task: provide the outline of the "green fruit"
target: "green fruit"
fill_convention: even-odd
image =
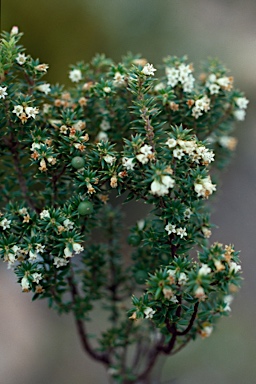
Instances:
[[[77,156],[73,158],[71,162],[71,164],[75,169],[79,169],[83,167],[84,167],[85,163],[85,161],[82,157],[78,156]]]
[[[81,202],[78,206],[78,213],[83,216],[91,214],[93,211],[93,204],[89,201],[85,201]]]
[[[139,270],[135,272],[135,281],[139,284],[144,284],[146,279],[148,278],[148,275],[146,271],[142,270]]]

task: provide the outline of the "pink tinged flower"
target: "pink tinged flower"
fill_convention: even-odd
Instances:
[[[39,71],[40,72],[47,72],[47,70],[49,67],[49,65],[44,63],[42,64],[38,64],[40,65],[35,66],[35,70]]]
[[[19,33],[19,28],[17,26],[13,26],[10,33],[11,36],[16,35]]]
[[[168,223],[165,227],[166,232],[167,230],[168,235],[170,235],[172,233],[176,233],[176,225],[175,225]]]
[[[196,298],[198,298],[200,300],[204,301],[206,298],[205,291],[204,291],[203,287],[199,286],[195,291],[194,293]]]
[[[15,116],[19,116],[18,117],[22,114],[24,110],[22,105],[15,105],[13,111],[11,112],[17,115]]]
[[[154,65],[147,63],[143,68],[141,72],[145,75],[150,76],[154,76],[154,72],[157,70],[152,66]]]
[[[149,319],[153,318],[153,314],[154,315],[156,311],[151,308],[152,307],[148,307],[144,310],[145,318],[151,318]]]
[[[200,276],[205,276],[209,274],[210,272],[211,274],[211,268],[206,264],[202,264],[201,268],[199,269],[198,274]]]
[[[46,84],[42,84],[38,86],[37,85],[37,90],[41,92],[46,94],[47,96],[51,91],[50,84],[48,83],[44,83]]]
[[[20,54],[22,53],[19,53],[16,59],[16,60],[19,65],[23,65],[26,61],[27,58],[24,53]]]
[[[28,292],[30,290],[30,286],[28,278],[25,276],[24,276],[21,281],[21,285],[23,293],[24,292]]]
[[[38,115],[39,111],[37,107],[26,107],[25,109],[26,115],[27,113],[28,118],[32,118],[31,117],[35,119],[37,113]]]
[[[82,73],[80,69],[73,69],[73,70],[69,72],[69,77],[72,82],[79,82],[82,78]]]
[[[124,167],[128,170],[133,170],[135,165],[134,160],[133,162],[134,158],[130,158],[124,157],[122,159],[122,163]]]
[[[0,85],[0,99],[5,99],[5,97],[9,94],[6,92],[7,88],[8,87],[1,87]]]

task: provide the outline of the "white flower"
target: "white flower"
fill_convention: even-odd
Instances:
[[[82,253],[81,252],[85,249],[78,243],[73,243],[73,249],[75,253],[76,254]]]
[[[13,111],[11,112],[16,114],[16,116],[20,116],[23,112],[23,106],[21,105],[15,105]]]
[[[178,300],[176,296],[176,295],[173,295],[171,299],[169,300],[175,304],[180,302]]]
[[[213,330],[213,327],[211,326],[204,326],[202,330],[201,329],[200,333],[203,339],[204,338],[209,337],[211,334]]]
[[[114,80],[113,82],[114,86],[118,86],[117,87],[121,86],[125,84],[125,79],[124,74],[123,76],[120,72],[116,72],[114,76]]]
[[[179,159],[180,160],[184,155],[184,153],[182,149],[181,148],[177,148],[173,150],[173,155],[174,157]]]
[[[177,84],[179,80],[179,70],[174,68],[166,68],[167,82],[167,84],[173,87],[175,87]]]
[[[237,105],[239,108],[240,109],[246,109],[249,102],[249,100],[244,97],[238,97],[240,98],[236,98],[235,101]]]
[[[216,84],[212,84],[208,85],[209,90],[211,95],[218,94],[220,89],[220,86]]]
[[[185,283],[186,283],[188,279],[187,275],[183,272],[181,272],[178,279],[178,283],[181,285],[185,285]]]
[[[209,274],[210,272],[211,274],[211,268],[206,264],[202,264],[201,268],[199,269],[198,274],[200,276],[205,276]]]
[[[111,88],[107,86],[103,88],[103,91],[106,93],[110,93],[111,92]]]
[[[198,119],[200,116],[204,115],[203,114],[201,109],[197,107],[193,107],[192,110],[192,116],[196,118],[194,119]]]
[[[82,73],[80,69],[74,69],[69,72],[69,77],[72,82],[79,82],[82,78]]]
[[[203,197],[208,198],[209,195],[213,193],[213,191],[216,191],[216,185],[211,182],[210,176],[207,176],[207,177],[197,181],[197,182],[194,183],[194,189],[197,194],[198,197]]]
[[[243,121],[245,118],[246,113],[244,109],[239,109],[235,111],[234,110],[233,114],[235,118],[239,121]]]
[[[140,148],[140,152],[147,156],[153,153],[152,150],[152,146],[150,146],[146,144]]]
[[[191,75],[186,79],[188,80],[183,83],[183,90],[184,92],[188,92],[189,93],[193,91],[194,81],[195,83],[195,78]]]
[[[156,311],[151,308],[152,307],[148,307],[144,310],[145,318],[153,318],[153,316]]]
[[[137,221],[137,225],[139,230],[143,230],[143,229],[145,225],[145,221],[146,220],[142,219]]]
[[[26,61],[27,58],[24,53],[20,54],[22,53],[19,53],[16,59],[16,60],[19,65],[23,65]]]
[[[111,165],[113,165],[114,161],[115,163],[116,157],[109,155],[107,155],[102,158],[106,161],[105,162]]]
[[[65,259],[58,257],[54,257],[54,261],[53,265],[55,265],[57,269],[58,268],[64,266],[66,266],[67,265],[69,261]]]
[[[38,253],[42,253],[46,250],[43,249],[45,249],[45,245],[43,245],[39,243],[40,244],[36,244],[36,250]]]
[[[224,300],[225,307],[223,308],[225,312],[226,311],[231,311],[231,309],[230,304],[231,304],[233,300],[233,296],[231,295],[227,295],[225,296],[223,302]]]
[[[8,95],[7,91],[6,93],[7,87],[1,87],[0,85],[0,100],[1,98],[4,99],[6,98],[4,97]]]
[[[170,235],[172,233],[176,233],[176,225],[174,225],[170,223],[168,223],[165,227],[166,232],[167,230],[168,235]]]
[[[187,208],[184,212],[184,217],[185,219],[189,219],[190,217],[193,213],[191,209],[189,208]]]
[[[229,271],[232,272],[234,271],[234,273],[238,273],[241,269],[241,266],[234,262],[232,262],[230,263],[230,267]]]
[[[220,85],[223,89],[230,90],[232,86],[232,82],[233,82],[232,78],[228,77],[223,77],[218,79],[216,80],[218,81],[216,81],[218,85]]]
[[[157,70],[152,66],[154,65],[147,63],[143,68],[141,72],[145,75],[150,76],[154,76],[154,72]]]
[[[236,148],[237,143],[237,139],[235,137],[229,136],[221,136],[218,141],[221,146],[228,149],[233,150]]]
[[[100,127],[102,131],[106,131],[110,129],[111,127],[109,121],[108,121],[105,119],[103,119],[100,125]]]
[[[108,140],[108,136],[106,132],[100,131],[97,136],[96,139],[99,141],[104,141],[104,142]]]
[[[180,228],[182,227],[178,228],[177,228],[176,232],[178,236],[179,234],[180,238],[182,238],[186,236],[187,236],[186,228]]]
[[[27,107],[26,106],[25,111],[28,116],[29,119],[31,117],[35,119],[36,116],[35,115],[39,113],[39,111],[37,107]]]
[[[169,138],[166,142],[166,144],[170,149],[175,147],[177,145],[177,141],[175,139],[171,138]]]
[[[144,164],[148,163],[149,159],[148,159],[147,155],[141,153],[137,155],[136,156],[137,160],[143,164]]]
[[[74,222],[70,221],[72,220],[67,219],[65,220],[64,220],[63,224],[65,228],[67,228],[69,230],[73,229],[74,225]]]
[[[73,252],[71,251],[70,250],[68,246],[66,246],[64,250],[64,258],[68,258],[73,257]]]
[[[11,228],[10,227],[11,220],[9,220],[6,218],[4,218],[1,222],[0,220],[0,225],[3,229],[4,230],[9,229],[7,228]]]
[[[48,83],[44,83],[46,84],[42,84],[36,87],[38,91],[45,93],[47,96],[51,91],[50,84]]]
[[[200,109],[202,111],[203,111],[207,112],[210,108],[210,100],[207,96],[203,96],[203,97],[195,101],[195,107],[193,108]]]
[[[37,259],[37,253],[32,251],[31,249],[29,252],[29,261],[32,261]]]
[[[24,292],[28,292],[30,288],[30,285],[27,277],[25,276],[24,276],[21,281],[22,291]]]
[[[40,214],[40,219],[50,218],[50,214],[48,210],[43,210]]]
[[[33,283],[34,282],[37,284],[39,284],[39,282],[42,278],[42,274],[40,273],[36,273],[38,272],[34,273],[31,275],[33,279]]]
[[[165,89],[165,84],[162,82],[161,82],[154,87],[154,91],[157,92],[161,90]]]
[[[161,196],[165,195],[169,193],[169,188],[173,188],[174,184],[174,180],[170,177],[172,176],[164,175],[162,176],[161,177],[161,182],[159,182],[155,180],[151,183],[151,193],[155,195]]]
[[[32,151],[36,151],[34,150],[39,149],[42,147],[40,146],[44,144],[42,143],[32,143],[32,145],[30,149]]]
[[[134,158],[130,158],[124,157],[122,159],[122,163],[124,167],[128,170],[133,170],[135,165],[134,160],[133,162]]]

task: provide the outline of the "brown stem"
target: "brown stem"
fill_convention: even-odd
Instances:
[[[199,302],[197,302],[194,307],[194,310],[191,318],[189,324],[185,330],[178,332],[180,331],[177,331],[177,335],[182,336],[182,335],[186,335],[191,329],[196,318],[197,312],[198,312]]]
[[[89,343],[88,341],[86,329],[83,321],[82,320],[75,317],[76,326],[82,345],[84,349],[92,359],[102,362],[103,364],[108,366],[110,364],[110,360],[108,356],[105,354],[96,352]],[[73,301],[74,306],[78,297],[79,299],[79,294],[75,283],[73,280],[72,276],[69,276],[68,279],[69,286],[70,286],[71,294]]]

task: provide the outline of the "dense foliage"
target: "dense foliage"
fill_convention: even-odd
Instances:
[[[154,77],[156,69],[143,58],[129,54],[117,65],[103,55],[94,56],[90,64],[79,63],[71,68],[69,75],[72,85],[67,91],[63,86],[49,84],[41,80],[49,66],[33,59],[18,42],[21,35],[15,26],[10,33],[3,33],[0,48],[0,116],[1,184],[0,255],[17,276],[23,292],[33,292],[33,299],[47,298],[49,305],[61,313],[73,312],[83,346],[90,356],[106,365],[109,373],[117,383],[131,383],[145,380],[160,353],[172,355],[199,335],[206,337],[210,335],[218,318],[229,313],[231,301],[240,281],[240,267],[238,254],[231,245],[208,244],[211,228],[208,198],[216,189],[219,170],[226,166],[236,146],[236,140],[232,135],[235,120],[243,120],[248,101],[240,91],[233,89],[233,78],[228,76],[224,67],[214,59],[204,64],[203,73],[195,80],[192,64],[187,64],[187,58],[167,57],[157,69],[158,78]],[[126,243],[122,206],[124,199],[128,203],[133,199],[148,205],[148,215],[131,227]],[[92,318],[91,311],[100,305],[108,315],[105,329],[93,339],[89,339],[86,322]]]

